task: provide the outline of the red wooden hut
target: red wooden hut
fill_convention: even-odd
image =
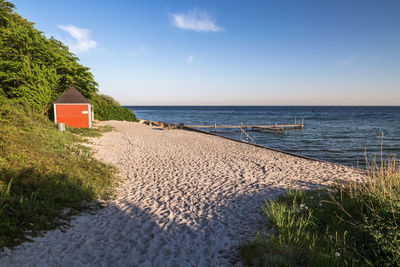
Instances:
[[[82,95],[78,90],[73,87],[71,87],[58,98],[54,103],[54,119],[55,123],[64,123],[68,126],[83,128],[91,128],[92,117],[91,106],[89,100]]]

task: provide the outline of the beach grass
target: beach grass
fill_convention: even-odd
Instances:
[[[95,159],[92,155],[90,149],[82,145],[83,136],[98,136],[103,131],[111,129],[99,128],[88,131],[84,130],[60,132],[56,129],[55,125],[44,116],[39,114],[20,104],[16,101],[0,98],[0,247],[12,247],[40,233],[44,230],[52,229],[58,226],[67,224],[70,216],[85,210],[99,207],[94,200],[112,198],[114,193],[115,175],[116,169]]]
[[[102,133],[113,131],[114,127],[106,125],[104,126],[99,126],[95,124],[94,124],[92,128],[78,128],[66,126],[66,131],[82,137],[99,137],[103,134]]]
[[[365,183],[349,183],[337,182],[333,187],[329,188],[308,191],[288,190],[286,194],[274,200],[266,201],[263,210],[266,217],[267,231],[259,232],[256,238],[243,244],[240,249],[243,262],[250,266],[357,266],[400,266],[400,171],[399,162],[394,159],[389,159],[380,166],[376,164],[368,164],[367,174],[369,178]]]

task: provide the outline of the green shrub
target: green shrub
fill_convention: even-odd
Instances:
[[[135,121],[137,120],[135,114],[125,107],[121,107],[119,103],[111,97],[106,95],[100,95],[96,95],[92,97],[91,102],[92,103],[95,115],[95,119],[102,120],[116,120]]]
[[[115,171],[113,167],[100,162],[93,158],[89,149],[78,143],[82,138],[68,132],[61,133],[56,129],[55,125],[44,116],[32,111],[30,106],[23,106],[16,101],[0,97],[0,247],[16,245],[26,239],[26,235],[34,235],[44,230],[53,228],[63,223],[69,217],[62,212],[66,208],[70,208],[70,213],[78,212],[83,209],[88,208],[87,204],[98,198],[108,198],[113,196],[114,175]]]

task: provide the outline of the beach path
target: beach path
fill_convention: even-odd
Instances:
[[[65,232],[58,229],[47,232],[44,236],[34,238],[35,242],[25,242],[14,250],[7,249],[0,253],[0,265],[72,266],[76,265],[111,266],[226,266],[236,265],[238,258],[237,245],[247,237],[252,237],[265,219],[260,208],[265,199],[272,198],[285,191],[286,188],[314,188],[331,184],[337,179],[357,180],[361,178],[358,172],[350,168],[330,163],[310,160],[209,135],[181,130],[168,130],[137,123],[111,121],[99,123],[115,126],[115,130],[93,140],[91,145],[96,153],[96,157],[118,167],[122,181],[117,199],[107,202],[106,207],[91,214],[84,213],[74,218]]]

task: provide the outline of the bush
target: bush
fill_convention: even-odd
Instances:
[[[98,94],[94,96],[91,100],[93,107],[95,115],[95,119],[102,120],[114,120],[137,121],[136,115],[127,108],[121,107],[119,103],[110,96]]]

